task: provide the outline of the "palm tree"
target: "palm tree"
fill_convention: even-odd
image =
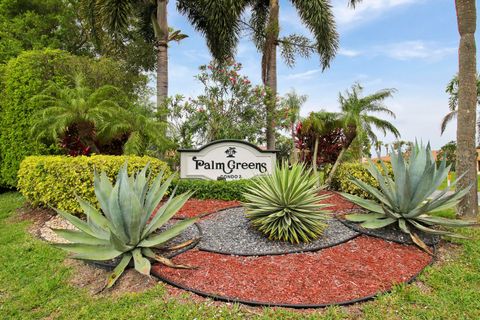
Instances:
[[[441,134],[443,134],[448,124],[453,120],[457,118],[458,98],[458,83],[459,85],[458,76],[456,74],[448,84],[445,91],[449,94],[449,108],[450,112],[442,119],[441,126]],[[477,76],[477,105],[480,105],[480,77]],[[480,126],[480,123],[477,123],[477,126]]]
[[[210,50],[215,59],[221,60],[233,56],[242,30],[245,25],[251,30],[253,40],[258,49],[262,54],[262,79],[264,84],[268,89],[268,94],[265,102],[267,118],[266,131],[267,149],[275,149],[275,130],[276,124],[275,117],[277,90],[277,47],[283,45],[282,54],[288,65],[293,65],[295,53],[308,57],[313,52],[318,52],[323,69],[328,67],[338,48],[338,36],[329,0],[311,0],[307,1],[291,0],[303,23],[310,29],[315,39],[314,44],[302,36],[296,35],[280,38],[279,33],[280,28],[279,21],[279,0],[177,0],[177,6],[180,12],[184,13],[197,30],[205,35]],[[242,22],[242,16],[247,8],[251,8],[251,17],[249,23]],[[354,6],[362,0],[348,0],[349,5]]]
[[[157,77],[156,91],[157,95],[157,110],[161,110],[165,105],[165,99],[168,98],[168,47],[170,42],[174,41],[178,42],[188,36],[177,30],[168,27],[168,21],[167,8],[168,0],[122,0],[118,1],[102,0],[83,0],[91,13],[98,19],[98,24],[106,29],[113,34],[113,38],[121,38],[116,36],[127,30],[131,25],[132,20],[138,20],[142,30],[140,30],[143,34],[146,41],[152,44],[157,53],[156,69]],[[166,120],[166,112],[161,112],[163,120]]]
[[[168,139],[164,135],[166,123],[160,122],[154,120],[154,114],[147,107],[141,106],[132,106],[131,108],[118,110],[118,113],[109,121],[100,126],[99,131],[101,133],[102,141],[111,141],[116,139],[123,142],[123,154],[141,156],[154,154],[158,156],[170,146]]]
[[[469,193],[460,201],[457,210],[457,214],[462,217],[472,218],[476,218],[478,214],[477,177],[475,140],[476,126],[477,88],[476,73],[476,45],[475,41],[476,21],[476,0],[455,0],[458,29],[460,35],[459,56],[458,89],[458,97],[457,148],[458,154],[456,166],[457,176],[465,175],[463,179],[460,179],[457,185],[457,190],[463,190],[470,187]]]
[[[363,89],[358,83],[353,85],[351,91],[347,90],[345,95],[339,94],[339,101],[341,108],[341,118],[346,138],[346,142],[339,156],[334,164],[326,181],[327,186],[330,184],[337,169],[346,151],[351,145],[355,141],[360,137],[366,135],[374,143],[378,141],[377,137],[373,129],[374,128],[381,131],[385,135],[389,132],[398,138],[400,134],[396,127],[391,123],[386,120],[376,117],[370,113],[383,113],[395,118],[395,114],[383,104],[384,100],[392,96],[395,91],[394,89],[384,89],[363,97],[362,94]]]
[[[313,170],[315,175],[317,175],[317,167],[318,151],[319,139],[323,136],[332,132],[342,124],[339,120],[339,113],[329,112],[322,110],[318,112],[311,112],[307,118],[302,122],[302,132],[311,136],[315,137],[314,148],[312,159],[312,164]]]
[[[38,139],[45,139],[59,141],[69,135],[74,135],[81,145],[85,145],[88,149],[95,153],[99,152],[97,141],[97,130],[107,120],[122,111],[121,105],[124,101],[124,94],[117,88],[109,85],[103,86],[94,91],[83,84],[84,80],[82,76],[77,76],[75,80],[75,88],[61,88],[56,85],[51,86],[45,90],[42,94],[34,96],[32,100],[46,108],[38,112],[37,122],[32,127],[32,134]]]
[[[382,149],[384,145],[384,143],[382,141],[378,140],[374,143],[375,150],[377,154],[377,159],[379,160],[381,159]]]
[[[289,129],[294,147],[295,145],[296,125],[300,118],[300,110],[303,104],[307,101],[308,97],[307,95],[298,95],[294,89],[286,94],[281,103],[282,105],[285,118],[284,127]],[[293,156],[293,160],[296,162],[298,158],[294,148]]]

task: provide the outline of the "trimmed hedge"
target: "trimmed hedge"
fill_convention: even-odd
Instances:
[[[372,196],[354,184],[350,181],[351,177],[354,177],[374,187],[374,188],[378,188],[379,186],[377,182],[367,169],[368,164],[352,163],[348,162],[346,163],[342,163],[338,168],[332,180],[332,183],[330,187],[334,190],[351,194],[359,196],[363,198],[369,199],[373,199]],[[386,162],[387,169],[389,170],[389,175],[393,175],[392,169],[390,163]],[[378,168],[382,168],[380,164],[378,164]]]
[[[177,193],[182,193],[190,190],[195,191],[192,197],[198,199],[207,199],[230,200],[238,200],[243,201],[244,199],[242,194],[250,183],[250,180],[223,181],[209,180],[185,179],[179,179],[174,184],[177,188]]]
[[[170,175],[171,171],[166,163],[155,158],[148,157],[95,155],[90,157],[82,156],[78,157],[60,156],[31,156],[22,161],[18,174],[19,179],[18,184],[19,191],[35,206],[46,206],[56,208],[73,213],[81,213],[82,211],[76,200],[76,195],[90,202],[98,205],[94,192],[93,178],[95,169],[99,172],[104,171],[113,181],[122,165],[127,161],[129,174],[140,170],[149,162],[153,178],[161,171],[165,172],[165,178]]]

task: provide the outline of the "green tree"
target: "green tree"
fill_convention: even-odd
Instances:
[[[448,166],[451,166],[451,171],[455,171],[457,145],[455,141],[451,141],[449,142],[443,146],[441,148],[437,155],[437,162],[441,162],[444,157],[446,158],[446,162]]]
[[[178,30],[174,30],[168,26],[167,4],[169,0],[147,0],[143,1],[127,0],[116,1],[104,0],[82,0],[87,7],[93,18],[91,24],[94,35],[115,48],[121,48],[125,45],[124,37],[132,33],[142,36],[145,43],[151,50],[152,52],[156,52],[156,66],[157,82],[156,86],[157,98],[157,108],[159,109],[165,105],[164,100],[168,98],[168,45],[173,41],[177,42],[187,37]],[[108,29],[108,34],[102,33],[102,28]],[[135,53],[129,51],[130,55]]]
[[[302,125],[301,129],[303,134],[313,136],[315,140],[311,165],[312,165],[314,174],[317,175],[317,170],[318,150],[320,138],[332,132],[340,127],[341,125],[340,115],[337,113],[329,112],[322,110],[319,112],[311,112],[307,118],[302,121]]]
[[[457,190],[460,191],[470,187],[468,194],[462,199],[457,208],[457,214],[462,217],[473,219],[477,217],[478,213],[477,176],[476,160],[477,156],[475,143],[476,125],[477,92],[476,63],[476,46],[475,35],[477,18],[476,15],[476,0],[455,0],[457,16],[458,31],[460,36],[459,55],[458,90],[458,95],[457,150],[458,154],[456,166],[458,176],[466,175],[457,184]]]
[[[120,141],[123,145],[122,150],[124,155],[150,156],[161,157],[166,150],[172,146],[171,143],[164,134],[166,130],[166,122],[155,121],[155,116],[151,109],[146,106],[138,105],[133,105],[126,109],[122,109],[109,120],[100,124],[100,129],[101,135],[99,138],[108,146],[109,142],[115,140]]]
[[[20,162],[28,155],[60,153],[56,143],[45,144],[31,138],[31,128],[36,119],[36,113],[43,108],[30,98],[41,93],[49,86],[55,84],[62,87],[74,85],[74,79],[72,75],[80,73],[85,75],[87,84],[93,89],[109,84],[119,88],[131,102],[137,99],[143,99],[147,81],[147,77],[129,73],[123,64],[106,58],[96,59],[75,56],[59,50],[46,49],[25,52],[11,60],[0,69],[0,88],[2,92],[0,99],[0,185],[11,187],[16,187],[17,173]]]
[[[172,110],[170,122],[177,123],[178,119],[182,119],[180,129],[177,129],[177,133],[181,133],[183,140],[188,137],[195,144],[204,144],[211,141],[221,139],[235,139],[246,140],[253,143],[261,143],[265,125],[265,117],[262,106],[265,92],[261,86],[254,86],[247,77],[240,75],[242,65],[231,60],[222,63],[216,62],[200,67],[200,72],[196,77],[203,86],[203,93],[197,97],[183,103],[178,103]],[[185,141],[188,146],[191,142]],[[182,140],[177,137],[177,141]]]
[[[300,119],[300,112],[301,108],[308,99],[308,95],[301,95],[297,94],[295,90],[293,89],[285,95],[281,100],[280,121],[282,127],[289,130],[291,137],[293,145],[295,144],[296,128],[297,123]],[[293,160],[296,162],[298,158],[297,154],[294,149],[293,154]]]
[[[294,34],[284,37],[280,37],[279,11],[279,0],[221,0],[217,1],[201,0],[178,0],[177,5],[180,12],[184,13],[198,31],[204,34],[209,48],[214,58],[220,60],[233,56],[242,30],[246,27],[251,32],[254,43],[262,54],[262,80],[267,89],[268,97],[265,101],[266,113],[266,135],[268,149],[275,149],[276,108],[277,86],[277,47],[280,46],[281,53],[288,65],[292,66],[295,62],[295,55],[307,57],[315,52],[319,54],[321,64],[324,69],[328,67],[338,48],[338,36],[329,0],[316,0],[306,1],[294,0],[290,1],[299,14],[302,21],[312,32],[315,40],[312,41],[302,35]],[[251,17],[249,22],[242,21],[242,17],[247,8],[251,8]],[[349,5],[355,6],[361,0],[348,0]]]
[[[77,76],[75,80],[75,86],[72,88],[59,86],[54,84],[48,88],[42,93],[33,97],[33,102],[44,108],[35,115],[35,122],[32,128],[33,137],[42,140],[47,140],[57,142],[71,155],[73,150],[70,149],[66,140],[72,138],[78,140],[80,145],[86,148],[85,152],[101,153],[98,142],[99,129],[105,126],[105,123],[111,123],[111,119],[122,111],[121,103],[126,99],[121,99],[122,93],[118,88],[106,85],[94,90],[86,86],[83,76]]]
[[[383,141],[377,140],[374,144],[375,152],[376,150],[377,159],[380,159],[382,154],[382,150],[384,145]]]
[[[374,113],[382,113],[395,118],[395,114],[383,104],[384,100],[392,96],[395,91],[394,89],[384,89],[366,96],[362,96],[363,88],[359,83],[352,85],[351,90],[347,90],[345,95],[339,94],[339,100],[341,111],[341,119],[344,132],[346,137],[346,141],[340,154],[332,168],[326,182],[329,185],[345,153],[353,143],[367,136],[373,144],[378,140],[373,128],[381,131],[385,135],[389,132],[398,138],[400,134],[396,127],[388,121],[371,114]],[[361,159],[361,153],[356,157]]]
[[[79,19],[78,12],[79,7],[77,0],[2,0],[0,3],[0,63],[5,63],[11,58],[15,57],[23,51],[28,50],[48,48],[62,49],[75,54],[92,54],[92,47],[88,41]]]
[[[445,90],[449,95],[449,113],[442,119],[441,126],[441,134],[443,134],[447,126],[452,120],[457,118],[458,110],[458,86],[459,82],[458,79],[458,75],[455,75],[452,79],[448,84]],[[480,105],[480,77],[477,76],[477,106]]]

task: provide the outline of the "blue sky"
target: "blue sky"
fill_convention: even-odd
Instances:
[[[455,139],[455,123],[451,124],[442,137],[439,128],[441,119],[448,111],[448,97],[444,91],[446,85],[458,69],[457,52],[459,38],[456,25],[454,0],[365,0],[354,10],[347,6],[347,0],[332,0],[341,42],[338,54],[328,70],[321,72],[317,55],[309,59],[299,59],[294,69],[287,67],[279,58],[278,79],[279,93],[284,94],[293,88],[299,93],[308,95],[308,100],[302,111],[302,115],[322,109],[338,111],[338,93],[346,90],[355,82],[359,82],[364,86],[366,95],[382,88],[397,88],[397,93],[385,103],[397,114],[397,118],[392,121],[401,132],[403,140],[415,140],[431,141],[433,147],[438,148],[447,142]],[[175,9],[175,1],[169,1],[169,24],[190,36],[179,44],[172,44],[169,51],[170,63],[170,94],[182,94],[186,96],[194,96],[201,92],[201,87],[194,78],[199,65],[210,62],[210,56],[203,39]],[[260,56],[247,37],[239,43],[236,59],[244,65],[243,73],[255,83],[260,84]],[[298,33],[309,35],[289,1],[280,0],[281,34]],[[393,137],[379,135],[379,139],[385,142],[393,142]]]

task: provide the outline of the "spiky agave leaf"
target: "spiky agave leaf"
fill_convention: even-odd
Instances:
[[[195,223],[197,219],[188,219],[176,224],[161,233],[157,230],[165,225],[178,211],[191,196],[190,192],[176,196],[174,191],[168,201],[161,206],[158,205],[166,193],[173,179],[173,175],[169,177],[163,182],[163,173],[159,174],[150,185],[150,177],[147,173],[148,165],[137,174],[129,176],[127,170],[127,163],[119,171],[115,185],[112,185],[106,173],[94,174],[94,187],[96,196],[101,208],[101,212],[91,204],[79,198],[78,200],[88,220],[85,221],[68,213],[57,210],[59,214],[72,223],[79,230],[53,230],[60,236],[71,242],[66,244],[53,244],[59,248],[74,253],[73,258],[88,260],[109,260],[120,257],[120,262],[108,278],[106,284],[107,288],[112,287],[133,258],[135,270],[145,274],[150,274],[150,263],[149,258],[169,266],[175,266],[173,262],[155,253],[151,248],[162,248],[167,242],[183,232],[187,228]]]
[[[378,190],[355,178],[350,179],[353,183],[373,196],[377,201],[368,200],[349,194],[343,194],[347,199],[373,213],[371,214],[354,214],[346,215],[346,219],[355,222],[360,222],[362,227],[369,228],[381,228],[396,223],[402,231],[410,235],[413,242],[426,251],[430,253],[428,248],[413,230],[414,229],[427,233],[455,237],[464,237],[456,233],[431,228],[435,226],[452,227],[463,227],[475,225],[475,222],[464,221],[430,216],[429,213],[454,207],[464,196],[470,188],[448,195],[446,190],[431,199],[433,193],[447,177],[450,167],[446,165],[445,157],[438,167],[432,156],[430,145],[424,146],[416,142],[408,160],[404,158],[400,150],[391,152],[391,161],[393,173],[393,179],[386,174],[387,171],[381,172],[376,165],[370,161],[368,169],[379,185]],[[381,162],[381,166],[385,167],[385,163]]]
[[[326,226],[324,222],[327,211],[321,210],[329,205],[318,203],[327,197],[318,195],[319,190],[316,186],[316,178],[310,174],[312,170],[306,170],[303,165],[294,164],[290,170],[287,165],[277,166],[272,174],[254,179],[252,186],[248,187],[243,197],[247,200],[243,204],[246,209],[246,216],[251,220],[253,225],[273,240],[287,241],[293,243],[308,242],[318,237],[323,231]]]

